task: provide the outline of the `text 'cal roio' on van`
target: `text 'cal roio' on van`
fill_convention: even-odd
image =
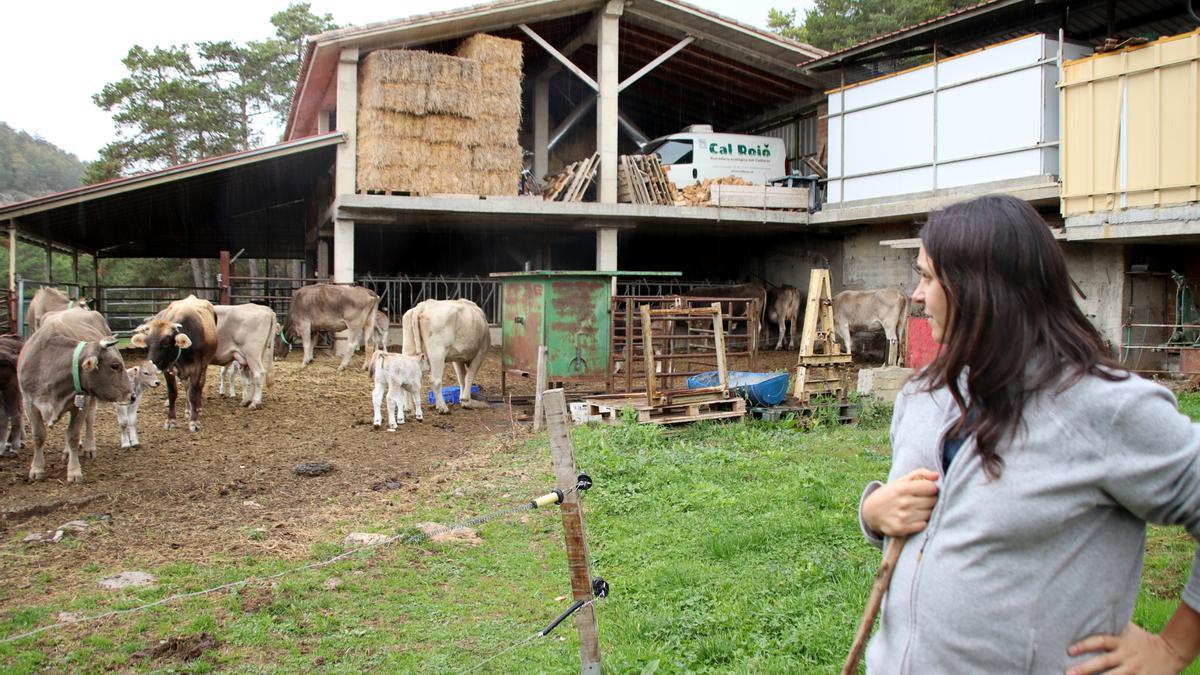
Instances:
[[[741,178],[752,184],[765,184],[786,174],[785,158],[786,150],[782,139],[764,136],[722,133],[715,133],[710,125],[690,125],[682,131],[652,140],[642,148],[642,154],[657,154],[663,165],[669,167],[668,176],[679,187],[706,180],[732,176]]]

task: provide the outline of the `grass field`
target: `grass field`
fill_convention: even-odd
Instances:
[[[596,605],[605,668],[611,672],[835,672],[845,654],[880,557],[859,535],[854,511],[864,482],[887,474],[887,409],[873,409],[854,427],[819,418],[810,430],[791,422],[697,425],[672,436],[655,427],[578,428],[575,435],[577,465],[596,480],[583,502],[594,572],[610,582],[613,594]],[[569,604],[570,591],[559,514],[552,508],[497,519],[478,527],[483,544],[394,544],[326,566],[288,574],[275,580],[189,599],[85,626],[60,626],[32,638],[0,645],[0,672],[119,670],[188,672],[399,671],[461,672],[481,665],[480,672],[578,672],[575,626],[568,620],[549,636],[520,645]],[[59,610],[92,615],[257,575],[270,575],[306,562],[266,558],[214,558],[207,564],[174,564],[151,570],[160,577],[158,589],[109,594],[95,590],[95,580],[120,569],[81,569],[69,578],[39,577],[20,598],[0,588],[0,639],[53,622]],[[403,532],[418,520],[449,522],[520,504],[552,487],[549,454],[544,437],[496,443],[484,463],[462,469],[451,482],[429,490],[421,513],[345,524],[309,553],[309,561],[322,561],[340,552],[342,536],[349,531]],[[1196,548],[1186,533],[1155,528],[1151,534],[1137,621],[1157,630],[1173,610]],[[1180,404],[1193,417],[1200,416],[1200,395],[1187,395]]]

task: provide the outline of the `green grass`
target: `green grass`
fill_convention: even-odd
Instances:
[[[848,428],[820,418],[810,431],[793,422],[698,425],[672,435],[654,427],[579,428],[574,436],[578,468],[592,475],[596,485],[583,498],[593,573],[609,580],[613,594],[596,605],[604,663],[608,672],[832,672],[840,665],[866,597],[880,554],[861,540],[854,513],[862,484],[887,473],[887,408],[870,408],[862,425]],[[90,626],[56,628],[35,638],[0,646],[0,671],[172,671],[176,672],[411,671],[459,672],[534,634],[567,605],[570,591],[559,513],[544,508],[479,526],[484,545],[399,545],[262,584],[190,599]],[[74,580],[37,578],[28,593],[71,582],[77,590],[65,608],[40,605],[0,612],[0,637],[50,623],[61,609],[89,614],[146,603],[171,594],[279,571],[297,564],[268,558],[215,559],[211,564],[174,563],[158,568],[160,588],[112,596],[94,591],[94,580],[115,570],[83,569]],[[544,438],[512,451],[497,451],[483,476],[463,476],[418,513],[391,522],[347,524],[350,529],[396,533],[423,519],[445,522],[515,505],[548,489],[552,474]],[[1136,620],[1157,630],[1173,611],[1194,554],[1195,542],[1177,530],[1153,528]],[[567,620],[549,637],[521,646],[486,664],[485,672],[577,673],[579,666],[574,624]],[[202,634],[211,633],[220,645],[192,662],[135,656],[164,639]],[[333,532],[328,542],[314,546],[308,559],[318,561],[341,551]],[[1182,397],[1191,415],[1200,414],[1200,396]],[[324,588],[332,576],[341,580],[336,590]]]

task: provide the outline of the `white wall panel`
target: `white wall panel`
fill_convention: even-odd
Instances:
[[[845,114],[845,150],[843,158],[845,176],[912,165],[933,160],[933,95],[929,94],[887,105]]]
[[[875,198],[900,194],[907,194],[931,191],[933,184],[933,167],[922,167],[913,169],[848,179],[844,181],[842,196],[844,201],[850,201]]]
[[[853,110],[860,107],[908,95],[933,90],[933,73],[931,67],[916,70],[885,78],[844,90],[846,110]]]
[[[1042,122],[1044,117],[1042,75],[1039,68],[1033,68],[975,82],[939,92],[937,157],[939,162],[1034,145],[1042,139]]]
[[[1043,165],[1042,156],[1044,150],[1032,149],[1030,150],[983,158],[939,164],[937,178],[938,188],[949,188],[1001,180],[1005,177],[1023,177],[1041,174]]]

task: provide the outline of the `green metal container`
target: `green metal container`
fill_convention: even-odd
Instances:
[[[610,300],[613,277],[678,276],[678,272],[533,271],[491,274],[502,281],[502,366],[505,371],[536,375],[539,345],[548,347],[547,379],[551,381],[568,381],[605,378],[609,360],[610,340]]]

